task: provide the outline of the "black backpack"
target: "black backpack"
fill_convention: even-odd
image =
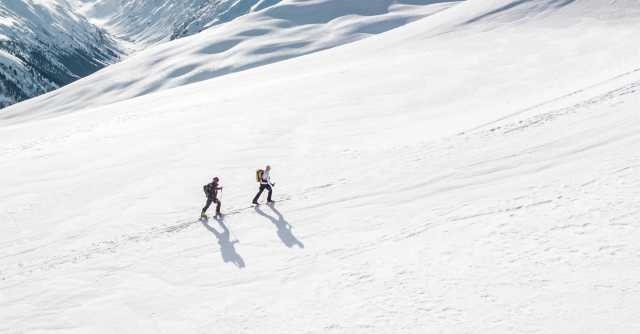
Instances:
[[[208,198],[212,196],[211,192],[211,188],[210,184],[207,184],[203,186],[203,190],[205,194],[207,197]]]

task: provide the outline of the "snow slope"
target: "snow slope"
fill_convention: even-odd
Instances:
[[[224,75],[315,52],[351,42],[398,27],[417,19],[436,13],[452,6],[459,1],[413,0],[316,0],[312,1],[286,0],[205,31],[197,35],[149,48],[74,85],[34,99],[25,104],[0,112],[0,117],[28,117],[32,111],[55,113],[98,106]]]
[[[119,37],[133,42],[144,47],[170,40],[192,35],[217,25],[229,22],[246,15],[269,9],[280,13],[288,21],[293,21],[298,24],[313,18],[320,18],[326,22],[349,15],[380,15],[398,5],[411,5],[412,13],[395,19],[390,25],[398,25],[399,20],[410,21],[422,15],[414,7],[441,2],[453,2],[458,0],[339,0],[228,0],[195,0],[178,2],[169,0],[130,0],[126,1],[116,0],[72,0],[80,13],[88,17],[96,24],[103,27]],[[385,30],[384,25],[380,25],[377,30]],[[254,34],[263,34],[258,30],[254,30]],[[377,22],[385,19],[378,17]]]
[[[640,31],[640,6],[635,1],[469,0],[413,24],[341,47],[93,109],[65,110],[56,117],[26,109],[32,119],[1,120],[0,154],[0,332],[139,333],[284,333],[489,333],[631,333],[639,331],[640,281],[639,211],[640,205],[640,121],[640,51],[628,42]],[[224,221],[195,221],[203,200],[201,187],[213,174],[222,177]],[[273,165],[277,206],[246,207],[254,191],[253,172],[268,161]]]
[[[0,86],[0,108],[45,93],[88,75],[128,54],[181,37],[192,35],[209,28],[249,15],[250,17],[207,36],[210,47],[206,48],[202,38],[196,43],[182,43],[172,52],[181,53],[172,57],[177,64],[184,61],[185,65],[172,74],[177,77],[148,77],[148,73],[140,73],[138,89],[129,87],[127,83],[118,89],[103,79],[118,76],[111,74],[93,77],[93,84],[83,84],[103,91],[117,90],[126,98],[148,93],[159,89],[158,84],[163,79],[163,88],[176,86],[309,53],[353,41],[400,26],[452,5],[456,0],[441,1],[437,0],[350,0],[346,1],[324,0],[315,1],[299,0],[223,0],[209,1],[129,0],[30,0],[26,1],[11,1],[0,4]],[[232,53],[241,55],[228,60],[230,54],[221,54],[228,48],[234,47],[242,41],[251,41],[247,47],[239,46]],[[129,71],[140,64],[135,61],[121,67],[119,71]],[[73,100],[74,96],[58,92],[54,95],[65,101]],[[210,65],[222,62],[233,65],[212,70]],[[115,91],[103,97],[103,101],[115,101]],[[165,53],[173,48],[173,44],[151,52]],[[158,54],[140,59],[159,58]],[[162,72],[169,65],[160,63]],[[145,64],[155,71],[154,64]],[[91,92],[83,91],[82,95],[87,96]],[[188,79],[183,77],[193,71]]]
[[[103,31],[90,24],[87,20],[73,12],[71,6],[64,0],[14,0],[0,2],[0,108],[47,92],[90,74],[107,65],[115,62],[121,53],[117,43]]]
[[[155,0],[131,0],[127,1],[115,0],[73,0],[79,12],[92,20],[95,24],[103,27],[119,37],[133,42],[142,48],[162,42],[194,34],[215,25],[230,21],[236,18],[277,4],[282,0],[245,0],[241,1],[233,0],[193,0],[189,1]]]

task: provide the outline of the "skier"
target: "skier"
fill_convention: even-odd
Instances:
[[[265,170],[258,170],[256,174],[256,178],[260,185],[259,190],[252,202],[253,204],[258,205],[258,200],[260,196],[265,189],[268,190],[267,203],[273,203],[272,196],[272,189],[275,185],[275,183],[271,183],[270,178],[270,174],[271,166],[267,165]]]
[[[211,183],[208,184],[203,187],[207,199],[205,207],[202,209],[201,216],[202,219],[206,219],[207,217],[205,213],[211,204],[212,203],[217,203],[216,210],[216,216],[221,216],[220,210],[221,208],[221,201],[217,198],[218,190],[222,190],[223,188],[219,186],[218,181],[219,183],[219,177],[214,177]]]

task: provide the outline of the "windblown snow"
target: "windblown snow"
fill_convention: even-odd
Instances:
[[[281,17],[268,9],[150,49],[51,94],[0,111],[0,333],[140,333],[632,333],[640,331],[640,172],[640,51],[633,43],[640,32],[640,3],[634,0],[468,0],[453,3],[433,1],[433,7],[414,7],[424,19],[354,42],[261,66],[261,48],[291,56],[287,43],[317,41],[332,24],[290,26],[297,20],[311,20],[311,14]],[[214,176],[221,178],[224,219],[197,221],[204,198],[201,187]],[[271,164],[276,205],[248,206],[256,190],[255,169]],[[207,67],[199,52],[224,49],[210,71],[227,66],[234,69],[225,75],[192,79]],[[272,31],[256,39],[236,39],[248,25],[256,30],[260,23]],[[313,4],[331,9],[344,1],[281,1],[286,8]],[[360,30],[358,19],[335,31]]]

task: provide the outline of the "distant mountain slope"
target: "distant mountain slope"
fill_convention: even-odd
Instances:
[[[227,22],[246,14],[264,9],[277,4],[283,0],[194,0],[186,1],[164,0],[131,0],[127,1],[117,0],[73,0],[78,10],[96,24],[104,27],[119,37],[136,43],[139,47],[143,47],[174,39],[191,35],[217,24]]]
[[[0,2],[0,108],[36,95],[42,94],[88,75],[117,60],[120,52],[115,42],[104,32],[89,23],[86,19],[73,13],[68,3],[61,0],[36,1],[32,0]]]
[[[193,36],[155,46],[140,52],[122,62],[82,80],[76,84],[30,101],[28,105],[16,106],[4,113],[19,114],[23,111],[36,109],[49,112],[89,108],[225,75],[330,48],[378,34],[439,12],[460,3],[456,1],[426,0],[286,0],[281,2],[269,1],[236,1],[234,7],[240,13],[239,4],[245,4],[253,12],[227,23],[219,25]]]

